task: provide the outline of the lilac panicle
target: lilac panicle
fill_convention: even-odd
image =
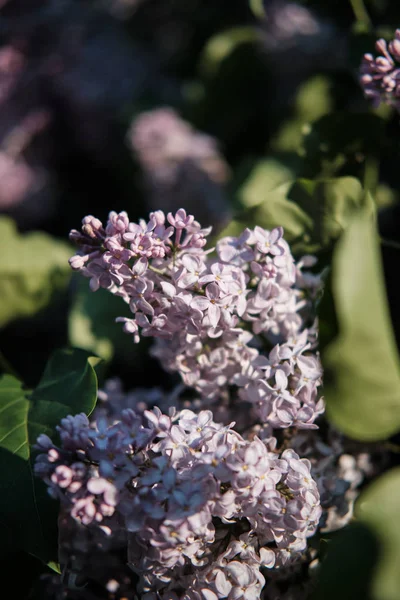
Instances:
[[[318,355],[315,351],[315,328],[312,322],[312,307],[320,285],[319,278],[302,270],[316,261],[311,257],[305,257],[296,264],[280,227],[268,231],[258,226],[251,230],[246,228],[240,236],[223,238],[218,242],[215,256],[206,247],[210,229],[205,229],[182,208],[175,213],[151,212],[149,221],[130,222],[126,213],[110,213],[106,226],[93,216],[85,217],[81,232],[71,231],[71,239],[79,245],[79,251],[70,261],[71,267],[90,279],[90,287],[94,291],[101,287],[121,297],[129,306],[133,316],[116,319],[137,343],[143,335],[156,339],[152,352],[168,371],[177,371],[185,384],[195,388],[206,404],[212,404],[234,386],[238,386],[240,399],[251,404],[254,419],[279,427],[314,428],[315,420],[325,410],[318,393],[322,374]]]
[[[360,69],[360,82],[366,97],[372,100],[374,106],[378,106],[382,102],[394,107],[396,110],[400,111],[400,29],[396,29],[395,38],[388,43],[383,39],[379,39],[374,46],[379,54],[376,58],[370,52],[364,55]]]
[[[318,489],[310,471],[311,463],[289,448],[278,453],[276,439],[245,438],[235,431],[234,424],[224,425],[214,422],[212,411],[204,410],[197,413],[187,409],[166,415],[157,408],[136,413],[131,408],[123,409],[118,419],[99,407],[91,423],[83,415],[69,416],[58,427],[62,446],[56,447],[47,436],[40,436],[36,445],[41,451],[35,466],[36,474],[46,482],[52,496],[59,499],[68,523],[94,532],[93,542],[107,548],[126,546],[131,569],[138,575],[138,592],[140,596],[157,593],[160,598],[178,598],[198,598],[196,590],[202,589],[204,598],[224,598],[229,594],[245,598],[259,598],[266,580],[260,568],[278,569],[302,557],[307,547],[307,539],[316,532],[321,513]]]

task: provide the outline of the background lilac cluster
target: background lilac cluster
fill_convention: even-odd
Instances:
[[[375,48],[379,55],[375,58],[370,52],[364,55],[360,70],[360,81],[366,96],[373,101],[374,106],[378,106],[382,102],[394,107],[398,112],[400,109],[400,29],[396,29],[395,36],[388,44],[384,39],[380,39],[375,43]]]

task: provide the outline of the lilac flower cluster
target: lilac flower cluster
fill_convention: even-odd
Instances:
[[[127,140],[142,170],[146,192],[146,201],[150,210],[156,207],[168,211],[176,211],[181,205],[190,210],[196,210],[199,219],[222,227],[229,219],[231,210],[223,188],[229,177],[229,168],[219,150],[217,141],[211,136],[196,130],[179,116],[172,108],[163,107],[139,114],[132,123],[127,135]]]
[[[59,524],[60,562],[66,567],[61,581],[51,579],[48,585],[58,591],[55,600],[64,599],[66,586],[71,600],[159,598],[214,598],[215,586],[235,573],[253,582],[246,594],[265,600],[299,600],[310,596],[319,562],[318,550],[309,546],[305,551],[297,550],[291,526],[285,521],[282,541],[276,538],[277,507],[293,510],[295,498],[304,516],[311,508],[302,506],[311,487],[313,496],[319,493],[319,530],[323,533],[343,528],[351,519],[355,502],[362,484],[384,468],[387,455],[379,446],[361,444],[347,439],[329,426],[322,430],[285,430],[277,443],[268,424],[247,427],[239,406],[237,413],[243,434],[239,435],[232,426],[217,425],[209,410],[196,415],[188,409],[176,413],[171,407],[178,403],[181,386],[167,395],[157,388],[135,389],[125,394],[118,379],[107,380],[89,424],[84,416],[68,417],[60,426],[61,448],[56,448],[44,435],[38,440],[42,453],[35,470],[48,482],[51,493],[62,500]],[[74,510],[77,501],[88,497],[88,507],[93,501],[93,478],[105,478],[114,488],[116,502],[112,516],[108,504],[100,522],[99,515],[84,526],[85,513]],[[78,492],[65,487],[65,473],[77,470],[76,480],[82,471],[82,464],[88,472]],[[125,444],[127,416],[135,414],[139,444]],[[90,582],[96,582],[105,595],[90,593]],[[260,502],[254,516],[254,502],[261,487]],[[93,502],[99,507],[105,501],[99,494]],[[171,408],[162,414],[154,405]],[[276,536],[265,543],[265,532]],[[128,478],[123,473],[128,455]],[[315,504],[309,495],[306,503]],[[186,511],[178,509],[186,502]],[[125,563],[128,554],[131,568]]]
[[[392,106],[400,112],[400,28],[395,31],[395,38],[388,43],[383,39],[379,39],[375,45],[376,49],[379,54],[376,58],[370,53],[364,55],[360,70],[360,82],[363,88],[365,95],[373,101],[374,106],[378,106],[382,102]]]
[[[136,153],[144,169],[159,181],[173,181],[183,163],[188,162],[195,164],[215,182],[222,183],[226,181],[228,173],[228,167],[220,155],[215,141],[212,137],[195,131],[190,124],[180,118],[172,108],[160,108],[149,112],[141,113],[133,123],[128,134],[129,142]]]
[[[332,427],[328,426],[323,436],[320,431],[314,432],[300,431],[290,439],[290,445],[296,452],[309,459],[311,464],[311,473],[317,483],[323,511],[319,525],[320,530],[324,533],[338,530],[347,525],[353,517],[354,504],[360,492],[361,485],[383,470],[387,464],[388,454],[376,446],[359,443],[346,438]]]
[[[185,410],[168,415],[155,408],[140,414],[125,408],[117,421],[100,408],[92,424],[83,414],[63,419],[58,429],[62,447],[56,447],[46,435],[41,435],[36,443],[41,451],[34,470],[48,484],[51,495],[60,499],[64,510],[77,524],[97,531],[107,540],[125,541],[130,567],[138,575],[137,593],[146,598],[202,599],[235,598],[255,599],[259,597],[266,580],[260,569],[278,568],[302,556],[306,548],[307,538],[315,533],[321,513],[318,488],[310,473],[310,462],[289,449],[277,453],[275,438],[246,440],[233,429],[233,423],[226,426],[214,422],[211,411],[194,412]]]
[[[296,264],[280,228],[268,231],[259,227],[245,230],[240,236],[221,239],[216,246],[216,256],[211,255],[212,249],[205,249],[210,229],[203,229],[193,217],[181,209],[175,213],[151,212],[149,222],[130,223],[126,213],[110,213],[106,226],[92,216],[84,218],[81,232],[72,230],[70,237],[81,248],[70,261],[72,268],[90,279],[90,289],[106,288],[129,304],[134,317],[116,319],[124,323],[124,329],[137,343],[142,335],[157,338],[152,352],[169,372],[179,372],[184,383],[196,389],[202,395],[203,405],[222,398],[232,386],[238,386],[240,399],[251,404],[255,420],[267,421],[274,427],[315,428],[314,420],[324,411],[323,401],[317,396],[322,374],[318,356],[314,349],[316,336],[311,308],[320,287],[320,278],[302,270],[315,262],[313,257],[305,257]]]

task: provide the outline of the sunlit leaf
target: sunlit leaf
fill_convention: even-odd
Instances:
[[[257,31],[254,27],[248,26],[231,28],[219,33],[209,39],[202,53],[200,60],[200,71],[203,75],[208,77],[215,76],[223,61],[239,46],[244,43],[255,42],[258,38]]]
[[[389,315],[384,285],[378,238],[371,215],[364,209],[354,217],[337,244],[334,253],[332,267],[331,291],[335,307],[339,334],[322,352],[322,360],[325,371],[324,390],[328,416],[336,426],[349,436],[361,440],[378,440],[388,437],[400,429],[400,367]]]
[[[283,225],[285,237],[292,245],[294,252],[316,252],[320,250],[329,248],[332,244],[346,228],[351,216],[364,202],[364,195],[361,185],[357,179],[349,177],[344,177],[326,180],[312,180],[300,179],[294,182],[286,183],[265,195],[265,200],[257,208],[253,219],[259,225],[268,229]]]
[[[46,307],[56,292],[65,288],[71,275],[68,259],[72,254],[68,245],[52,238],[48,234],[36,232],[23,235],[19,234],[12,220],[1,216],[0,221],[0,315],[0,327],[14,319],[29,316]]]

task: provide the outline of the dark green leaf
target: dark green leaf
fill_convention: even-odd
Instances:
[[[33,475],[32,447],[40,433],[45,433],[53,437],[57,425],[64,416],[81,412],[89,413],[94,409],[97,393],[97,379],[87,353],[81,350],[58,351],[50,360],[39,384],[32,394],[25,390],[17,379],[7,374],[0,379],[0,470],[2,475],[0,481],[0,521],[1,533],[0,552],[8,551],[11,547],[24,550],[36,556],[47,563],[57,562],[57,504],[48,496],[46,486]]]
[[[114,322],[118,316],[132,317],[131,312],[127,304],[119,297],[111,295],[107,290],[101,289],[94,293],[90,290],[86,280],[81,277],[77,283],[77,291],[72,309],[69,315],[69,338],[71,345],[84,349],[99,356],[107,362],[117,356],[119,362],[139,364],[143,357],[142,351],[137,344],[133,344],[132,337],[123,332],[122,324]]]
[[[353,523],[337,533],[327,545],[327,551],[319,571],[316,590],[311,600],[370,600],[369,592],[372,570],[377,559],[378,551],[378,545],[375,537],[368,527],[359,523]]]
[[[384,120],[372,113],[360,113],[339,112],[326,115],[311,125],[309,131],[305,136],[303,140],[306,167],[313,173],[320,173],[327,162],[331,163],[341,156],[346,162],[351,161],[355,164],[362,162],[366,156],[378,156],[383,146],[385,138],[384,134],[385,124]]]
[[[374,568],[372,586],[372,600],[398,600],[400,587],[400,527],[399,512],[400,490],[400,467],[396,467],[383,475],[369,486],[361,495],[356,505],[356,515],[362,522],[367,524],[374,533],[379,541],[381,548],[378,564]]]

